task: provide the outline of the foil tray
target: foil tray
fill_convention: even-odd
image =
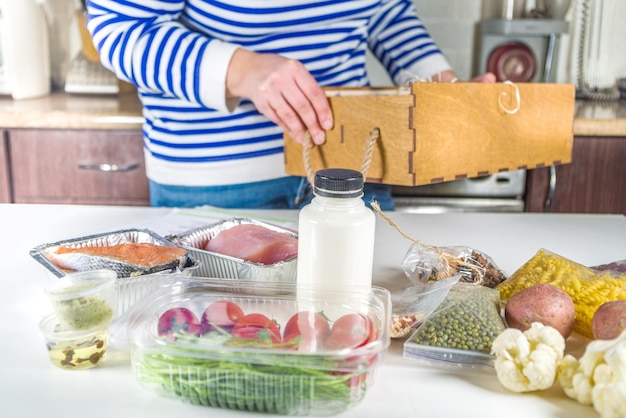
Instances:
[[[123,315],[138,300],[151,291],[155,284],[164,278],[179,277],[190,277],[193,270],[198,268],[200,264],[189,252],[183,261],[174,266],[170,263],[145,269],[129,264],[112,261],[106,265],[94,266],[85,270],[103,268],[116,271],[118,275],[116,282],[116,317]],[[30,255],[47,269],[53,275],[58,278],[62,277],[73,272],[64,270],[53,263],[48,256],[57,250],[60,245],[74,248],[88,246],[103,246],[127,243],[148,243],[167,246],[179,246],[148,229],[125,229],[117,231],[98,234],[70,239],[53,243],[48,243],[39,245],[30,250]]]
[[[232,227],[243,224],[255,224],[276,232],[287,234],[297,238],[297,232],[271,224],[248,218],[229,218],[229,219],[167,237],[167,239],[187,249],[200,263],[200,267],[192,272],[193,276],[223,279],[240,280],[255,282],[295,283],[297,271],[297,257],[269,265],[259,264],[209,251],[203,249],[208,241],[216,236],[221,232]]]
[[[128,243],[138,244],[145,243],[163,246],[179,246],[149,230],[132,229],[123,230],[81,237],[49,244],[43,244],[31,249],[30,255],[58,277],[62,277],[71,272],[61,268],[51,261],[50,256],[61,246],[72,248],[78,248],[90,246],[102,247]],[[164,271],[169,272],[190,267],[195,263],[188,254],[184,260],[180,262],[157,265],[146,268],[110,259],[105,261],[98,260],[96,264],[85,266],[84,270],[89,270],[102,268],[113,270],[117,273],[118,278],[123,278],[155,273]]]

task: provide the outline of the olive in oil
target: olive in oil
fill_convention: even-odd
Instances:
[[[79,370],[91,368],[98,365],[105,359],[108,334],[108,323],[84,330],[76,330],[68,328],[60,323],[56,315],[53,313],[44,317],[39,324],[40,329],[44,337],[50,362],[56,366],[65,369]]]
[[[48,340],[47,345],[49,357],[53,365],[66,369],[72,369],[76,370],[92,368],[104,360],[106,352],[106,346],[107,334],[105,330],[85,337],[81,337],[74,339],[53,341],[55,340]]]

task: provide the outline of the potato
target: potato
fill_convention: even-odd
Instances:
[[[626,300],[616,300],[604,303],[595,312],[592,319],[592,328],[594,339],[601,339],[605,340],[617,338],[626,328]]]
[[[575,308],[574,303],[570,296],[564,291],[556,286],[545,284],[536,284],[520,291],[511,296],[505,307],[505,318],[509,327],[516,328],[524,331],[528,329],[533,322],[538,322],[544,325],[553,327],[560,332],[562,336],[566,339],[570,336],[573,330],[575,317]]]

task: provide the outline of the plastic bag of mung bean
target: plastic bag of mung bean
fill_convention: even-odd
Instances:
[[[404,344],[404,354],[407,358],[421,360],[438,365],[479,367],[484,366],[493,367],[494,357],[490,354],[492,342],[506,327],[504,320],[501,315],[499,291],[491,288],[463,283],[457,283],[450,290],[447,296],[441,303],[422,323]]]
[[[459,282],[460,275],[456,275],[451,277],[432,282],[422,283],[406,288],[398,301],[394,303],[392,307],[391,330],[390,334],[391,338],[400,338],[405,337],[411,333],[420,323],[424,319],[437,308],[447,295],[451,287]]]

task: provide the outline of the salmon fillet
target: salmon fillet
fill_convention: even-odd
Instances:
[[[95,246],[75,248],[59,246],[55,253],[56,255],[69,254],[80,254],[97,257],[107,258],[145,268],[165,264],[180,259],[186,255],[187,251],[182,248],[167,246],[162,246],[149,243],[124,243],[107,246]]]

